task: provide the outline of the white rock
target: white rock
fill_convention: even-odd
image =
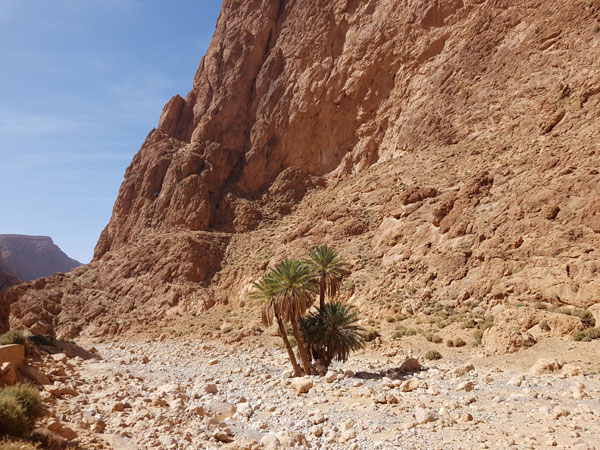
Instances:
[[[277,437],[274,433],[268,433],[264,435],[260,441],[260,445],[265,449],[270,450],[276,450],[280,448],[281,448],[281,443]]]
[[[332,371],[328,371],[325,376],[325,381],[328,383],[332,383],[337,379],[338,375],[337,373]]]
[[[429,409],[420,407],[416,407],[414,411],[415,418],[417,423],[421,424],[431,422],[437,421],[437,416],[434,411]]]
[[[513,377],[506,383],[509,385],[517,386],[517,387],[521,386],[522,382],[523,381],[521,377]]]
[[[317,437],[321,437],[323,433],[323,431],[322,427],[317,425],[313,425],[310,429],[311,434]]]
[[[312,387],[313,387],[313,383],[312,379],[303,377],[299,377],[294,379],[291,384],[298,394],[299,395],[309,392]]]

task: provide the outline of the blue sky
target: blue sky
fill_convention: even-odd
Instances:
[[[0,210],[0,233],[48,235],[70,256],[86,264],[91,258],[99,233],[108,222],[125,170],[149,131],[156,126],[163,106],[175,93],[185,96],[191,88],[196,69],[209,44],[221,5],[221,0],[182,0],[174,2],[158,0],[0,0],[0,187],[2,206]]]

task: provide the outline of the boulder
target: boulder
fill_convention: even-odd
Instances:
[[[471,392],[474,388],[474,383],[470,381],[466,381],[461,383],[455,388],[459,391]]]
[[[7,345],[0,346],[0,363],[11,362],[15,368],[23,365],[25,354],[23,345],[15,344]]]
[[[337,378],[337,373],[332,371],[328,371],[325,376],[325,381],[328,383],[333,383]]]
[[[289,431],[282,431],[276,434],[281,446],[286,448],[289,447],[299,447],[303,446],[309,448],[310,446],[306,438],[302,433]]]
[[[308,393],[313,386],[313,382],[311,378],[298,377],[300,378],[295,378],[292,382],[292,386],[296,391],[298,395],[305,394],[303,393]]]
[[[278,438],[274,433],[267,433],[261,438],[260,442],[259,442],[262,448],[266,450],[277,450],[281,448],[281,443]]]
[[[417,423],[422,424],[436,421],[438,418],[437,414],[432,410],[425,408],[420,407],[416,407],[414,411],[415,419]]]
[[[51,357],[54,361],[58,362],[67,363],[68,359],[66,353],[57,353],[59,354],[55,354],[51,355]]]
[[[406,360],[402,362],[398,369],[398,371],[402,372],[403,373],[413,372],[422,370],[422,367],[420,363],[414,358],[407,358]]]
[[[13,385],[16,380],[16,374],[14,366],[11,362],[4,362],[0,364],[0,386]]]
[[[212,402],[207,404],[205,408],[207,412],[214,416],[229,417],[233,416],[237,410],[236,405],[226,402]]]
[[[551,373],[555,372],[559,370],[563,367],[564,363],[555,359],[542,358],[537,361],[529,370],[529,374],[534,376]]]
[[[53,383],[48,376],[43,372],[35,366],[26,365],[19,368],[19,371],[22,375],[40,385],[50,385]]]
[[[51,419],[48,423],[48,429],[53,432],[69,441],[77,438],[78,436],[76,432],[71,428],[63,423],[55,419]]]
[[[421,380],[413,377],[413,378],[406,380],[402,382],[399,388],[402,392],[410,392],[417,389],[421,386]]]
[[[218,393],[218,389],[216,385],[214,384],[207,384],[204,389],[207,394],[216,394]]]
[[[497,326],[493,326],[485,331],[483,335],[482,342],[483,346],[488,350],[495,353],[513,353],[525,348],[530,347],[536,344],[536,341],[530,333],[521,331],[517,329],[507,329]]]

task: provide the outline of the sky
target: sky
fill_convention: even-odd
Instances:
[[[170,2],[160,0],[0,0],[0,234],[48,235],[67,255],[84,263],[90,262],[98,236],[109,220],[125,170],[150,130],[156,126],[164,104],[175,94],[186,95],[191,88],[195,72],[210,43],[222,0],[181,0]]]

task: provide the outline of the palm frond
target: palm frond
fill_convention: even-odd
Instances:
[[[334,298],[337,294],[341,286],[341,282],[350,274],[349,265],[343,261],[335,250],[327,245],[314,247],[309,253],[309,259],[307,263],[319,283],[320,291],[330,298]]]
[[[350,353],[363,347],[365,342],[364,337],[365,330],[357,324],[358,318],[356,313],[351,306],[341,303],[343,302],[335,301],[328,304],[320,311],[309,314],[307,317],[300,321],[300,326],[304,336],[307,345],[311,347],[323,349],[328,361],[336,360],[345,361],[348,359]]]

